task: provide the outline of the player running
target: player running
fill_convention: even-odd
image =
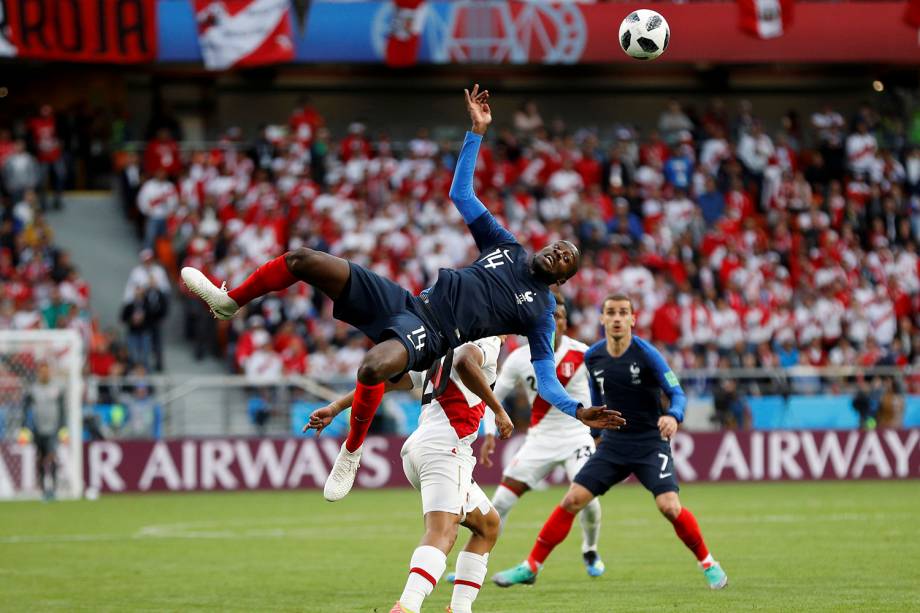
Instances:
[[[504,362],[495,387],[495,396],[501,400],[519,385],[523,385],[532,407],[530,424],[525,441],[504,471],[502,479],[492,498],[492,504],[499,514],[503,526],[511,509],[526,492],[533,488],[559,465],[565,470],[570,482],[595,451],[595,442],[588,427],[569,418],[538,395],[528,346],[522,346],[511,353]],[[585,404],[590,404],[589,384],[584,359],[588,346],[565,335],[567,328],[567,311],[561,295],[556,295],[557,303],[555,313],[555,360],[557,377],[572,397]],[[583,536],[582,552],[584,564],[589,575],[594,577],[602,575],[606,567],[597,552],[601,518],[600,500],[594,499],[586,505],[579,515]],[[495,449],[495,426],[486,409],[485,435],[480,452],[480,460],[487,465],[492,465],[489,457]]]
[[[262,265],[238,287],[228,292],[214,284],[199,270],[185,266],[180,273],[187,287],[206,302],[215,316],[227,320],[252,299],[304,280],[334,300],[334,317],[358,328],[376,344],[366,354],[357,372],[357,383],[348,434],[324,488],[324,495],[330,502],[343,498],[353,485],[367,431],[384,392],[384,382],[411,370],[424,371],[448,350],[471,340],[510,333],[528,336],[539,394],[565,413],[593,427],[612,428],[623,422],[618,415],[601,407],[586,408],[568,395],[556,377],[552,346],[554,299],[548,286],[563,283],[577,272],[581,257],[576,247],[568,241],[556,241],[531,256],[492,216],[473,192],[473,175],[481,140],[492,120],[488,91],[480,92],[477,84],[471,93],[465,90],[466,103],[472,122],[461,149],[449,195],[469,228],[481,253],[476,262],[459,270],[441,269],[436,284],[416,297],[396,284],[356,264],[328,254],[304,248],[291,251]]]
[[[472,449],[487,403],[494,411],[499,428],[505,423],[510,435],[510,420],[490,388],[496,378],[497,360],[503,338],[494,336],[462,345],[437,362],[425,373],[411,371],[395,384],[387,384],[387,389],[423,389],[423,405],[418,428],[406,441],[401,451],[404,471],[409,482],[421,493],[425,535],[411,557],[409,575],[403,592],[390,613],[417,613],[446,568],[446,559],[456,541],[459,524],[466,526],[472,533],[467,545],[457,558],[453,594],[449,611],[456,613],[469,613],[486,576],[488,557],[499,535],[500,518],[484,493],[471,477],[476,461]],[[352,393],[312,415],[306,427],[321,431],[340,412],[351,403]]]
[[[605,339],[593,345],[585,354],[585,363],[589,373],[592,397],[598,405],[603,399],[609,407],[618,405],[628,422],[621,431],[605,432],[597,451],[576,475],[566,495],[544,524],[528,558],[518,566],[496,574],[493,579],[497,585],[504,587],[516,584],[533,584],[549,553],[567,537],[576,513],[632,473],[654,495],[657,508],[673,525],[678,536],[696,557],[711,589],[720,589],[727,584],[727,576],[709,552],[695,518],[680,502],[669,441],[683,419],[686,397],[676,377],[654,346],[631,333],[636,319],[628,296],[618,294],[605,298],[600,319],[606,331]],[[670,398],[670,408],[662,415],[661,390]]]

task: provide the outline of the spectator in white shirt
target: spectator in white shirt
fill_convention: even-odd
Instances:
[[[283,362],[280,356],[272,347],[272,337],[266,330],[258,330],[253,333],[253,344],[256,350],[245,359],[243,366],[246,379],[253,383],[269,383],[277,381],[283,375]]]
[[[14,144],[13,153],[8,156],[4,162],[2,170],[4,187],[14,203],[19,202],[27,190],[34,190],[38,188],[40,177],[40,169],[36,158],[27,151],[24,140],[17,140]]]
[[[668,144],[672,145],[678,142],[681,131],[692,131],[694,127],[692,122],[682,109],[680,104],[677,100],[673,99],[669,101],[667,109],[660,114],[658,124],[658,129],[662,137]]]
[[[849,168],[855,174],[876,179],[881,172],[880,163],[877,157],[878,146],[875,138],[868,130],[866,122],[860,122],[857,126],[857,131],[849,136],[846,141],[846,151]]]
[[[123,293],[123,302],[133,300],[137,286],[142,288],[155,287],[168,296],[171,291],[171,286],[167,273],[161,264],[156,260],[153,250],[144,248],[139,254],[140,262],[131,271]]]
[[[148,249],[153,249],[158,238],[166,235],[168,217],[177,208],[179,200],[178,192],[174,184],[168,180],[166,169],[158,169],[153,177],[145,182],[138,193],[138,208],[145,218],[144,247]]]
[[[763,130],[759,122],[755,122],[748,133],[743,134],[738,145],[738,156],[748,172],[760,181],[771,157],[776,153],[771,139]]]

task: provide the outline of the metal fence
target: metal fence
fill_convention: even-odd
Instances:
[[[90,437],[165,437],[255,435],[286,436],[295,433],[305,414],[350,390],[355,382],[347,378],[321,379],[306,377],[288,377],[276,380],[251,381],[242,376],[197,376],[167,375],[138,378],[87,378],[86,416]],[[759,407],[769,399],[796,400],[804,406],[812,406],[816,400],[825,399],[839,408],[831,409],[858,416],[860,402],[867,404],[866,413],[875,415],[887,397],[899,403],[903,415],[904,399],[920,392],[920,370],[914,367],[873,367],[814,368],[798,366],[784,369],[695,369],[679,373],[690,402],[686,427],[696,430],[751,426],[750,406]],[[403,394],[399,402],[386,404],[381,411],[380,432],[406,433],[414,428],[418,414],[418,400]],[[506,400],[507,406],[522,428],[526,426],[528,406],[521,393]]]

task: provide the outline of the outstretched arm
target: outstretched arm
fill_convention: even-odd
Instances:
[[[602,406],[586,408],[578,401],[570,396],[559,381],[556,371],[553,349],[553,335],[556,328],[552,313],[556,309],[553,302],[547,314],[528,335],[531,351],[531,360],[535,371],[538,393],[545,400],[565,413],[592,427],[606,429],[619,427],[626,423],[619,412],[610,410]]]
[[[449,194],[452,201],[469,227],[480,251],[500,242],[516,242],[512,234],[498,224],[475,194],[473,187],[474,172],[481,142],[491,120],[491,113],[488,103],[488,91],[479,92],[477,83],[472,93],[465,89],[466,104],[472,120],[471,132],[467,132],[459,156]]]
[[[354,398],[355,391],[353,390],[327,405],[318,409],[311,414],[308,423],[303,426],[302,431],[304,434],[310,429],[315,429],[317,437],[324,428],[330,424],[337,415],[352,405]],[[409,373],[405,373],[400,380],[394,383],[389,381],[385,382],[385,392],[396,390],[409,390],[413,389],[413,382]]]

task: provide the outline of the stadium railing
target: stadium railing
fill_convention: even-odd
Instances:
[[[88,378],[84,415],[88,437],[133,437],[142,438],[247,435],[297,436],[310,413],[351,389],[354,380],[342,377],[325,379],[298,376],[256,381],[237,375],[192,376],[164,375],[138,378]],[[692,430],[713,430],[722,427],[751,427],[759,429],[805,428],[853,428],[866,425],[866,419],[876,419],[884,402],[895,402],[893,418],[906,427],[920,424],[920,370],[915,367],[835,367],[817,368],[800,366],[774,369],[695,369],[678,372],[689,400],[685,427]],[[420,408],[418,398],[410,394],[389,394],[380,411],[383,431],[408,435],[416,425]],[[340,436],[347,429],[347,411],[325,433]],[[861,389],[868,407],[861,416],[853,404]],[[136,404],[134,391],[139,387],[148,388],[149,400]],[[526,410],[526,403],[512,399],[508,405],[521,416]],[[132,405],[138,409],[149,413],[143,417],[132,414]]]

